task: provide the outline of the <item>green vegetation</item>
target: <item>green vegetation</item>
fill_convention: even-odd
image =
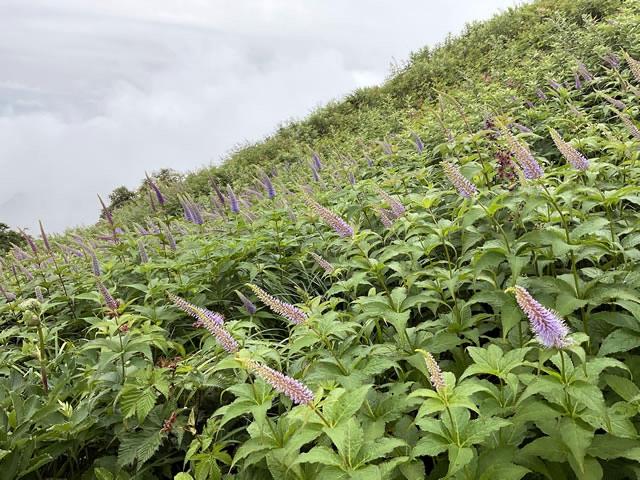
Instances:
[[[636,122],[640,109],[640,6],[636,1],[539,1],[469,28],[463,36],[417,54],[382,87],[358,92],[280,130],[264,142],[239,150],[222,166],[182,177],[166,170],[147,179],[134,198],[105,209],[98,225],[74,236],[46,237],[3,258],[0,298],[0,473],[8,478],[43,479],[363,479],[640,479],[640,189],[640,133]],[[124,190],[110,200],[131,196]]]
[[[4,223],[0,223],[0,254],[3,254],[7,252],[11,249],[13,245],[20,246],[24,244],[24,239],[20,235],[20,234],[10,229],[10,227]]]

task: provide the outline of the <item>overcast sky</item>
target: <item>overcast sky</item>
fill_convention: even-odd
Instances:
[[[96,193],[106,196],[117,186],[137,187],[146,172],[168,167],[184,172],[220,161],[236,143],[261,139],[287,119],[303,117],[320,104],[343,96],[355,88],[382,83],[392,62],[406,61],[411,51],[442,41],[448,32],[458,33],[468,21],[485,19],[519,1],[513,0],[239,0],[55,0],[0,0],[0,222],[32,228],[40,218],[51,231],[95,221],[98,211]]]

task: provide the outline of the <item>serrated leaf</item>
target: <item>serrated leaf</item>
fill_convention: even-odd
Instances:
[[[331,449],[324,446],[316,446],[308,452],[300,454],[295,463],[319,463],[324,465],[340,467],[341,463],[341,458]]]
[[[449,445],[448,450],[449,464],[449,468],[447,473],[447,477],[450,477],[459,471],[471,462],[472,458],[473,460],[474,453],[473,449],[468,447],[460,447],[456,445]]]
[[[601,345],[598,355],[603,356],[619,352],[625,352],[640,346],[640,334],[624,329],[616,329],[604,339]]]
[[[430,433],[420,439],[416,444],[412,450],[412,456],[415,457],[426,456],[433,457],[442,453],[448,449],[449,443],[446,438]]]

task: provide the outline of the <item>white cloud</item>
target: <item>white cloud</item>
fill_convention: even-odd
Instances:
[[[403,2],[319,0],[297,2],[292,0],[244,1],[157,0],[96,2],[61,0],[55,4],[34,0],[7,1],[0,8],[0,62],[4,65],[0,79],[0,222],[33,227],[41,217],[51,230],[94,221],[97,215],[96,192],[106,196],[116,185],[136,186],[146,171],[167,167],[188,171],[218,160],[230,147],[246,139],[257,140],[291,117],[301,117],[318,105],[361,86],[381,82],[392,59],[405,59],[410,51],[442,39],[448,31],[458,31],[466,21],[488,17],[499,8],[514,4],[513,0],[440,2],[408,1]]]

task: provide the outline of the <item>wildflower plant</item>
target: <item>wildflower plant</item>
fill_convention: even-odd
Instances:
[[[164,170],[143,182],[132,199],[113,208],[95,225],[53,234],[35,229],[9,236],[0,224],[0,293],[0,478],[283,479],[580,479],[637,478],[640,417],[640,288],[637,261],[640,257],[640,154],[637,136],[639,84],[627,55],[638,59],[640,13],[633,2],[557,0],[550,13],[547,3],[529,2],[491,21],[472,25],[461,38],[416,55],[381,87],[362,89],[300,121],[290,122],[262,141],[233,151],[224,163],[182,176]]]

